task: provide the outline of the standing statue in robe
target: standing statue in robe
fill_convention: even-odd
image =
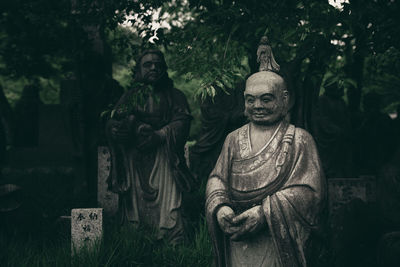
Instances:
[[[182,192],[191,190],[193,179],[186,165],[184,157],[184,145],[189,133],[191,117],[187,100],[183,93],[173,87],[173,83],[166,72],[167,66],[162,53],[157,50],[147,50],[137,59],[136,78],[137,85],[124,94],[116,105],[112,117],[107,123],[107,133],[111,154],[111,171],[108,181],[110,190],[119,194],[120,200],[119,210],[122,222],[130,222],[136,225],[144,223],[152,226],[158,230],[158,238],[175,244],[184,241],[184,231],[181,211],[182,201]]]
[[[353,138],[354,134],[352,128],[349,111],[343,99],[344,89],[336,78],[327,79],[324,85],[325,90],[324,94],[319,97],[315,112],[315,124],[314,135],[320,156],[324,172],[327,178],[343,178],[355,176],[354,157],[353,149],[355,141]]]
[[[267,36],[263,36],[260,41],[257,51],[257,63],[259,63],[259,71],[268,71],[279,72],[280,68],[279,64],[275,61],[271,47],[269,44],[268,38]]]
[[[248,78],[244,94],[245,102],[245,113],[250,122],[228,135],[214,169],[210,174],[206,190],[206,216],[210,234],[212,238],[216,262],[216,266],[279,266],[290,267],[307,265],[308,246],[311,233],[318,228],[325,198],[325,180],[314,140],[308,132],[289,123],[284,119],[288,111],[289,95],[283,78],[272,71],[263,71],[254,74]]]

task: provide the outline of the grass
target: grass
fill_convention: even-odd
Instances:
[[[135,228],[129,225],[120,226],[112,221],[105,221],[103,240],[90,249],[84,248],[72,258],[71,253],[69,223],[63,222],[35,221],[28,227],[15,224],[10,224],[10,220],[5,220],[9,224],[1,226],[0,235],[0,266],[7,266],[97,266],[188,266],[210,266],[212,261],[212,249],[203,217],[195,228],[194,239],[182,245],[173,246],[155,238],[155,234],[151,229],[144,227]]]
[[[75,256],[71,258],[70,227],[70,222],[58,219],[60,215],[67,215],[72,207],[86,207],[85,201],[78,199],[76,195],[72,194],[74,181],[70,176],[62,173],[48,173],[35,172],[27,174],[19,174],[15,176],[7,175],[8,179],[3,182],[15,183],[24,188],[22,197],[23,205],[16,211],[5,213],[0,213],[0,266],[34,267],[51,266],[82,266],[86,267],[97,266],[192,266],[210,266],[212,261],[212,246],[208,234],[205,220],[202,216],[203,212],[204,185],[203,182],[195,192],[185,195],[187,225],[190,241],[182,245],[173,246],[156,239],[154,231],[146,226],[135,228],[129,225],[121,226],[111,218],[105,217],[103,224],[103,240],[91,249],[83,249]]]

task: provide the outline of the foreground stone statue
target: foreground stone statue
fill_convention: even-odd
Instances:
[[[252,75],[247,79],[245,93],[245,113],[251,122],[227,135],[222,151],[214,169],[209,177],[206,192],[206,218],[213,243],[217,266],[306,266],[307,245],[312,230],[318,226],[320,214],[325,197],[325,184],[320,162],[314,141],[309,133],[288,123],[284,118],[287,113],[289,98],[285,83],[281,76],[271,71],[263,71]]]
[[[184,233],[181,211],[182,192],[191,190],[192,178],[184,160],[184,146],[189,132],[191,117],[187,101],[183,93],[173,87],[173,83],[166,72],[167,66],[162,53],[157,50],[146,50],[137,61],[136,77],[137,85],[122,96],[115,108],[112,117],[107,123],[107,132],[111,155],[111,170],[109,180],[109,189],[119,194],[120,201],[119,208],[122,221],[129,222],[136,224],[145,223],[158,229],[158,238],[162,238],[172,243],[177,243],[183,241]]]

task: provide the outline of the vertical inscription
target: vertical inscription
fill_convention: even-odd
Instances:
[[[91,209],[72,209],[71,214],[71,246],[72,254],[78,251],[84,247],[86,247],[89,249],[97,242],[101,240],[103,228],[102,223],[102,214],[103,210],[100,208],[95,208]]]

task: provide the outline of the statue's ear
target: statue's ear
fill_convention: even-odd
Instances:
[[[135,63],[137,64],[133,67],[132,72],[132,74],[134,78],[134,80],[139,81],[137,80],[141,80],[140,66],[139,63]]]
[[[283,97],[288,99],[289,98],[289,94],[288,90],[283,90]]]
[[[283,93],[283,97],[284,101],[288,104],[289,103],[289,99],[290,95],[288,91],[286,90],[284,90]]]
[[[282,98],[283,96],[283,101],[286,108],[287,109],[289,109],[289,105],[290,95],[288,90],[284,90],[283,93]]]

